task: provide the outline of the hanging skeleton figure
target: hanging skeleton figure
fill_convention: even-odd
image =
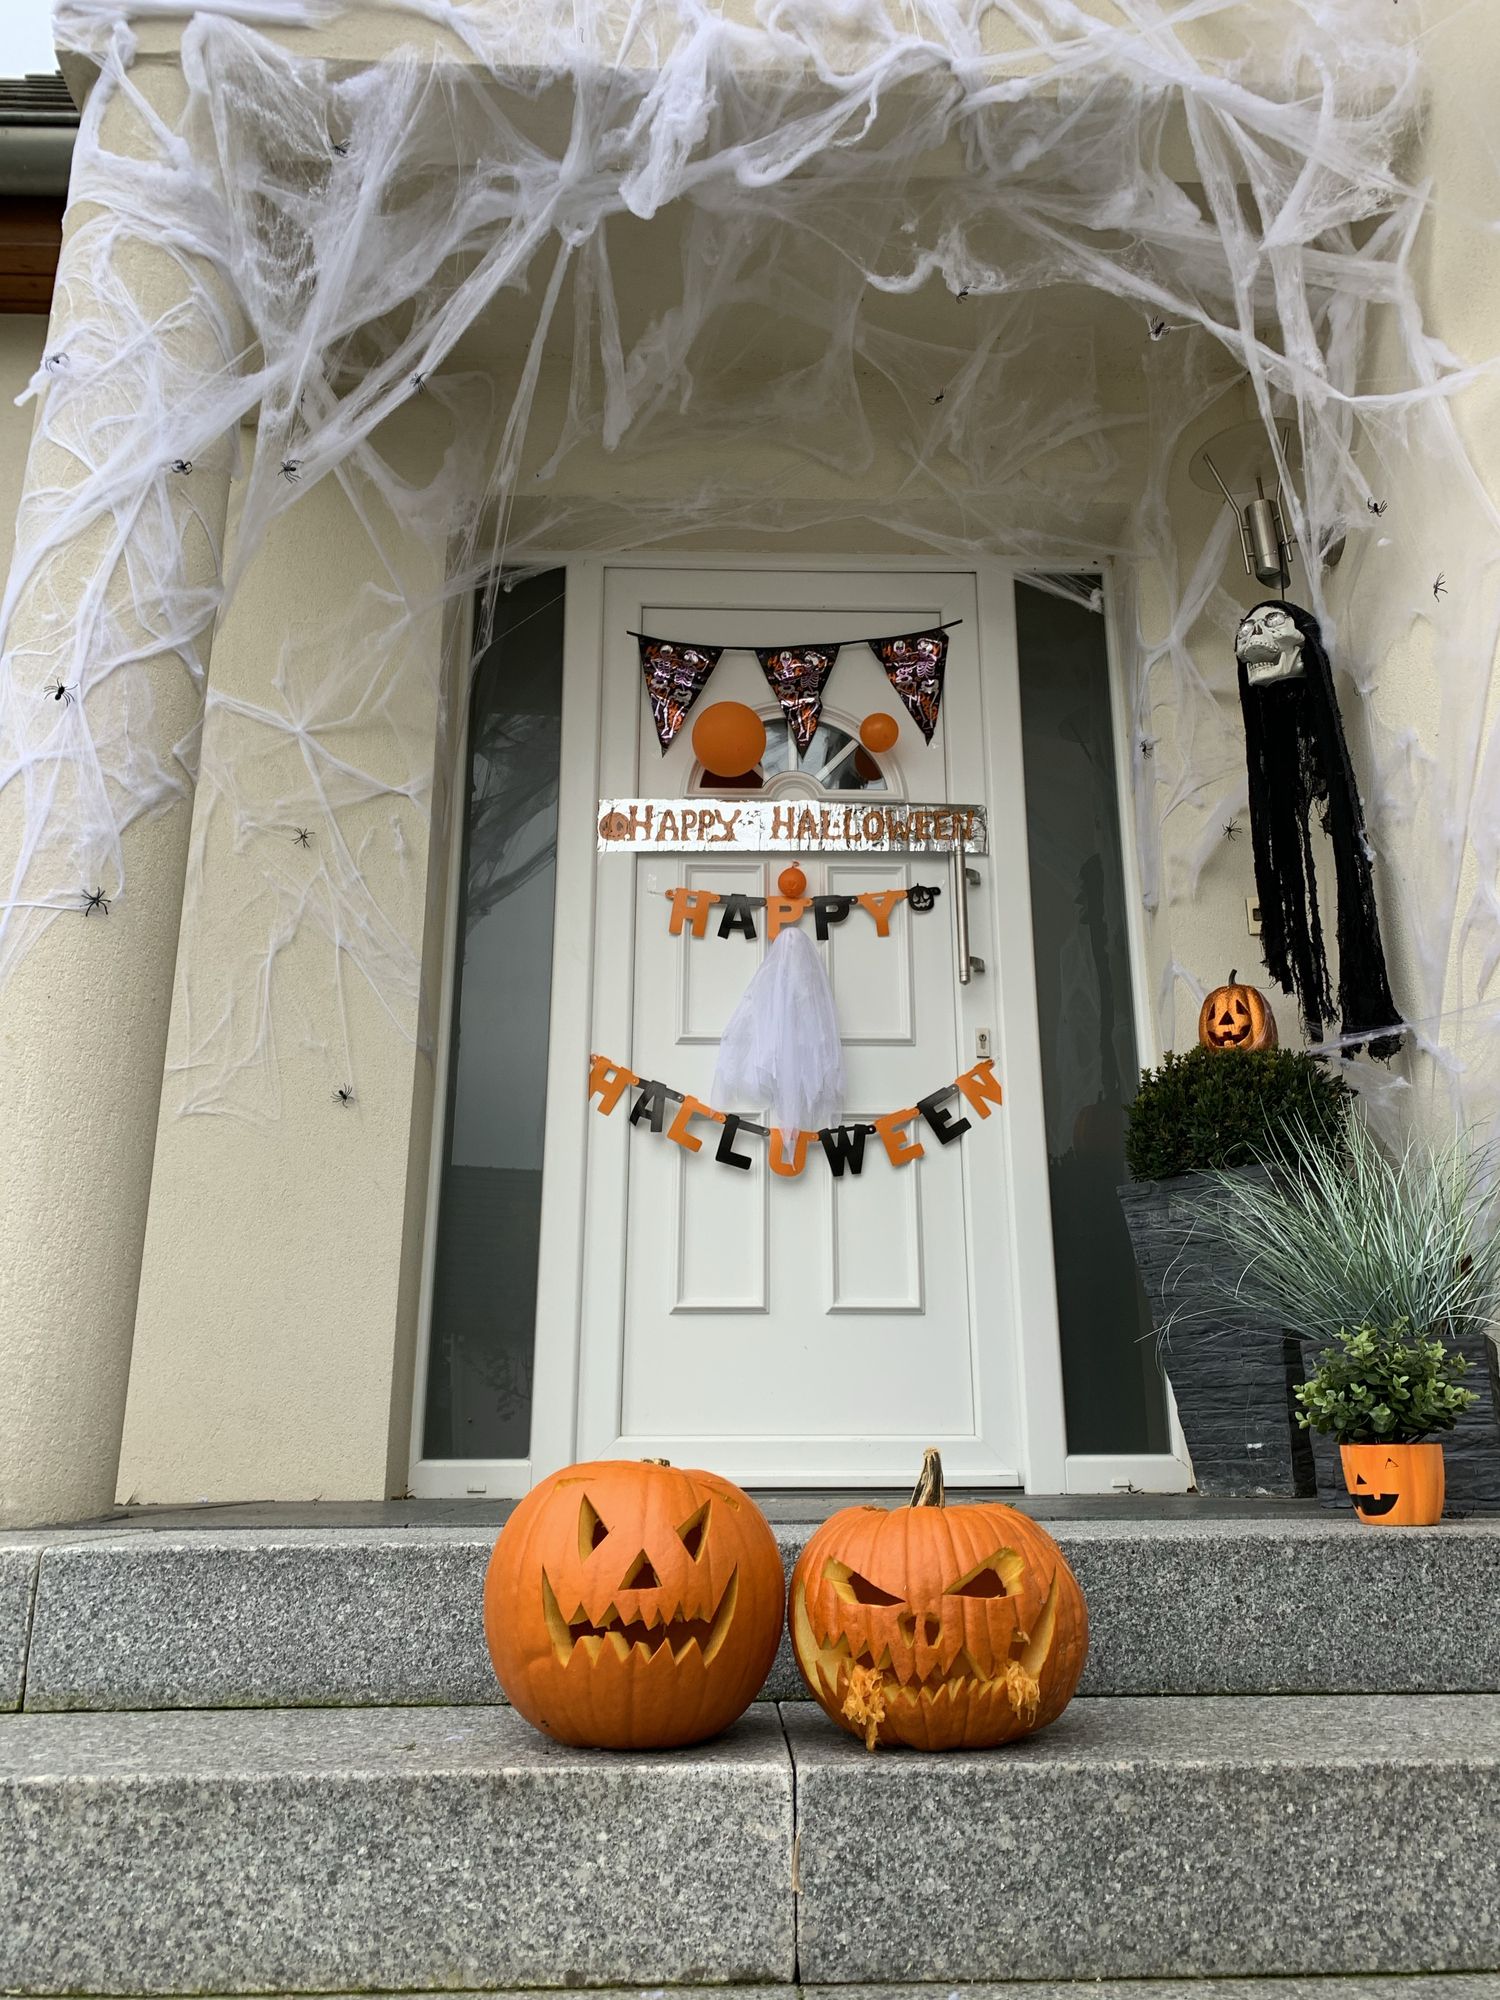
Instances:
[[[1367,1046],[1371,1055],[1387,1059],[1401,1046],[1401,1019],[1391,995],[1379,929],[1364,820],[1319,625],[1312,615],[1288,601],[1261,602],[1243,618],[1234,641],[1248,760],[1249,809],[1264,963],[1283,990],[1296,996],[1309,1037],[1320,1041],[1336,1011],[1347,1047]],[[1336,1005],[1324,947],[1310,821],[1315,806],[1331,845],[1336,876],[1338,969]]]

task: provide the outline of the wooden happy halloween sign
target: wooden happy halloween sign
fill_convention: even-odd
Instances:
[[[691,1129],[696,1120],[720,1127],[714,1157],[721,1165],[746,1171],[754,1164],[751,1155],[735,1150],[739,1134],[750,1133],[767,1139],[767,1161],[773,1174],[791,1179],[803,1173],[811,1141],[816,1139],[835,1178],[862,1173],[867,1139],[877,1138],[892,1166],[902,1166],[922,1157],[926,1148],[905,1130],[918,1117],[942,1146],[954,1143],[970,1130],[972,1121],[948,1106],[948,1100],[959,1096],[981,1121],[1003,1102],[1002,1088],[994,1074],[994,1059],[984,1060],[912,1106],[884,1114],[867,1123],[849,1123],[791,1135],[790,1158],[786,1135],[745,1116],[718,1110],[690,1094],[673,1090],[658,1080],[643,1078],[623,1065],[596,1054],[590,1058],[588,1093],[602,1115],[613,1113],[628,1091],[639,1088],[628,1118],[693,1154],[702,1151],[705,1136]]]

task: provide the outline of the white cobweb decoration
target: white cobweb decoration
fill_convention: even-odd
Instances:
[[[232,0],[191,13],[158,0],[69,0],[59,36],[100,65],[75,155],[80,221],[42,370],[32,477],[0,618],[0,824],[5,831],[0,977],[93,886],[126,902],[125,830],[197,784],[184,935],[172,1020],[178,1109],[276,1112],[278,1038],[313,1042],[358,1083],[348,990],[359,980],[405,1037],[425,1037],[423,829],[449,810],[447,769],[475,641],[466,605],[558,553],[695,549],[1007,557],[1099,608],[1090,566],[1115,557],[1116,630],[1131,693],[1137,847],[1167,1042],[1182,998],[1220,974],[1179,945],[1195,901],[1222,893],[1220,832],[1246,799],[1230,642],[1241,604],[1228,515],[1182,488],[1183,440],[1214,407],[1291,425],[1297,465],[1285,502],[1302,554],[1290,592],[1322,618],[1364,787],[1393,984],[1412,1034],[1380,1088],[1436,1079],[1481,1113],[1495,1105],[1492,984],[1500,961],[1500,745],[1487,701],[1500,609],[1495,508],[1468,456],[1465,418],[1494,354],[1461,360],[1424,326],[1416,276],[1437,214],[1461,242],[1492,246],[1489,218],[1436,206],[1412,135],[1438,67],[1473,166],[1494,177],[1487,107],[1454,103],[1466,19],[1381,0],[1133,0],[1101,21],[1062,0],[761,0],[734,21],[694,0],[394,4],[357,10],[385,52],[370,62],[325,62],[354,11],[290,0]],[[368,537],[372,583],[313,627],[280,635],[270,698],[216,681],[207,646],[274,538],[313,534],[325,481]],[[183,95],[146,89],[137,26],[181,22]],[[140,304],[138,253],[176,273],[166,304]],[[193,496],[235,475],[228,562],[218,512]],[[1409,692],[1382,709],[1380,666],[1397,657]],[[292,949],[321,955],[325,973],[286,979]]]

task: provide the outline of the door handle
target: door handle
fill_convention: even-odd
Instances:
[[[985,973],[985,961],[970,954],[968,888],[971,883],[978,884],[979,874],[967,866],[964,846],[961,837],[956,840],[953,853],[955,900],[956,941],[959,984],[965,986],[970,983],[974,972]]]

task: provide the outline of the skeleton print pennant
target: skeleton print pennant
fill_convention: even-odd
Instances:
[[[642,669],[653,720],[663,754],[666,753],[717,664],[723,649],[664,641],[642,635],[638,639]]]
[[[888,638],[872,639],[868,642],[885,670],[889,682],[930,744],[938,722],[949,640],[946,630],[935,629],[924,632]]]
[[[759,663],[792,731],[799,756],[805,755],[819,724],[824,688],[839,654],[839,645],[755,649]]]

